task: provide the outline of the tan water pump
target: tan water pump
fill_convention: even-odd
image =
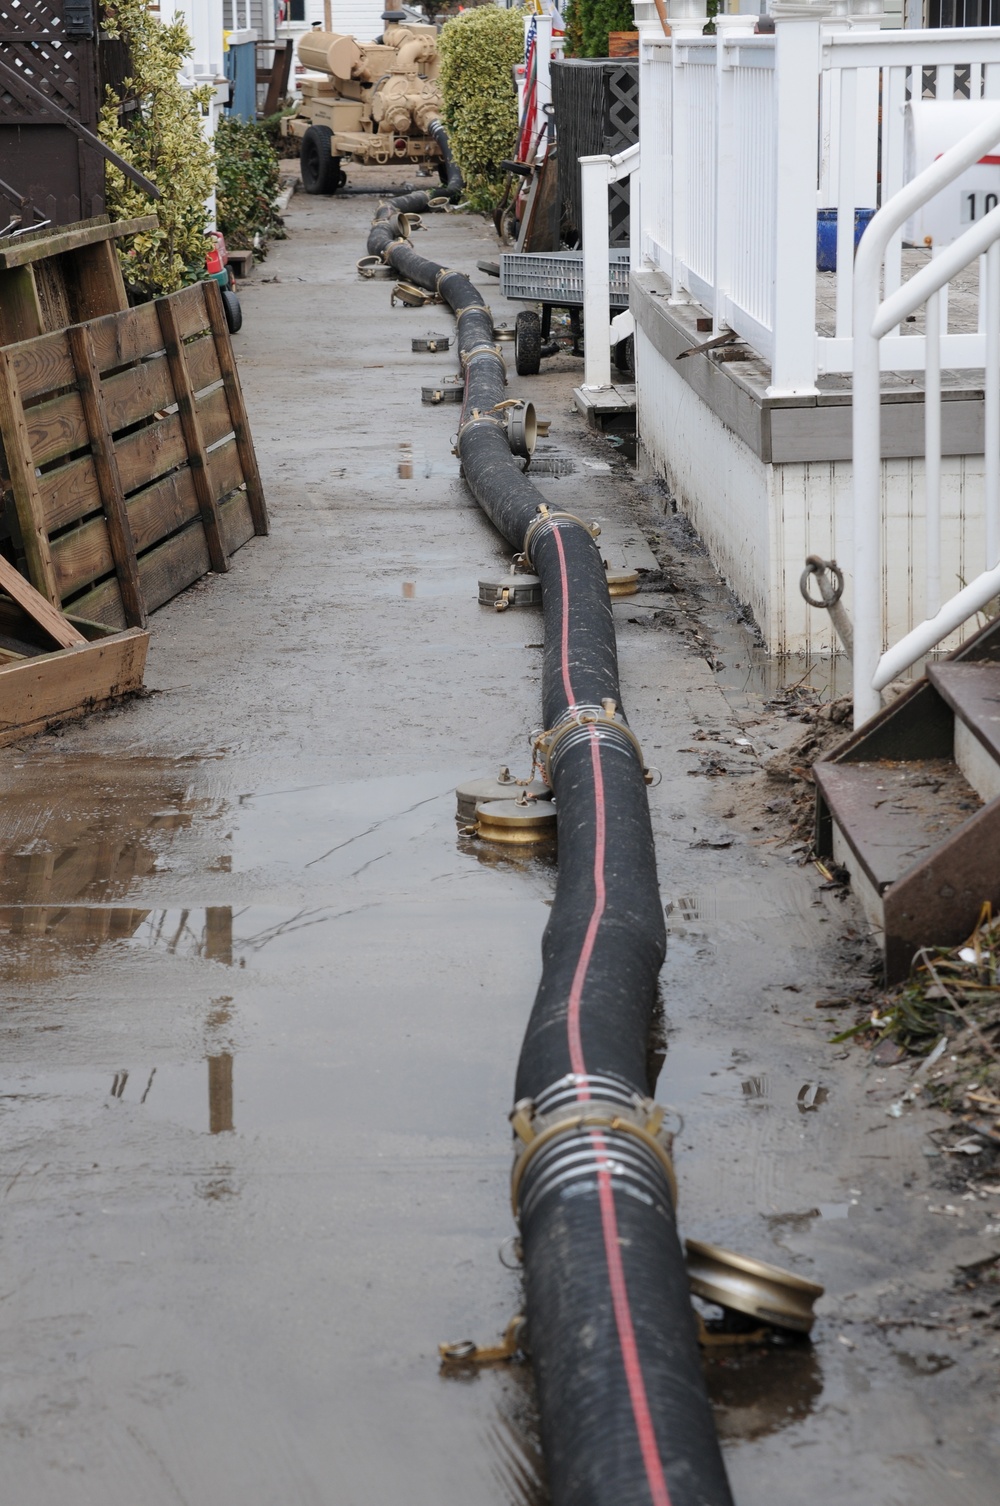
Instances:
[[[340,163],[344,157],[367,163],[443,163],[443,103],[436,81],[440,65],[435,28],[405,22],[405,13],[388,11],[382,16],[386,23],[382,38],[365,44],[350,36],[320,31],[306,32],[298,42],[298,58],[307,68],[326,77],[303,79],[302,99],[294,114],[281,123],[284,133],[301,139],[302,184],[308,193],[332,194],[347,180]]]

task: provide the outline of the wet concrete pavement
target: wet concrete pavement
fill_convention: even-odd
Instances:
[[[494,1340],[518,1306],[518,1277],[496,1259],[509,1234],[507,1110],[555,875],[547,860],[504,860],[456,835],[453,785],[506,764],[527,773],[527,731],[539,721],[541,617],[533,608],[499,615],[476,603],[476,579],[510,554],[463,488],[450,447],[457,408],[421,406],[420,384],[453,373],[454,357],[411,354],[411,336],[450,327],[445,310],[389,309],[389,284],[357,280],[372,201],[295,198],[290,233],[247,287],[237,349],[274,532],[154,616],[146,699],[4,752],[0,767],[0,957],[0,1449],[5,1499],[45,1506],[98,1502],[332,1506],[516,1505],[542,1501],[529,1376],[522,1368],[442,1379],[435,1358],[440,1339]],[[779,735],[757,694],[710,667],[640,599],[615,606],[629,719],[664,779],[650,794],[671,940],[663,981],[670,1044],[658,1094],[686,1115],[677,1155],[683,1232],[790,1266],[827,1286],[814,1348],[711,1359],[709,1375],[739,1506],[791,1506],[849,1495],[868,1506],[984,1506],[995,1501],[998,1334],[955,1319],[954,1270],[1000,1247],[979,1204],[961,1218],[937,1217],[943,1162],[925,1155],[929,1114],[886,1115],[898,1077],[828,1043],[830,1024],[813,1005],[855,979],[866,956],[858,918],[766,825],[760,757]],[[579,364],[564,356],[547,375],[513,385],[552,419],[546,494],[601,521],[612,558],[649,566],[657,554],[709,590],[711,572],[664,515],[664,501],[569,411]],[[469,270],[497,249],[481,222],[439,216],[418,242],[431,256]],[[715,748],[727,774],[705,778],[704,749]],[[514,315],[482,277],[498,319]]]

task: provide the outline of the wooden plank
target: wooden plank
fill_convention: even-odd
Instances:
[[[116,249],[112,240],[102,240],[81,247],[64,255],[64,264],[73,307],[74,322],[84,322],[111,312],[128,309],[127,296]]]
[[[72,603],[72,614],[115,630],[125,628],[124,610],[121,604],[120,593],[116,577],[112,576]],[[149,602],[148,594],[144,591],[148,608]]]
[[[45,599],[7,560],[0,556],[0,587],[63,649],[86,641],[81,633],[67,621],[62,612]]]
[[[169,300],[173,309],[180,340],[186,340],[194,335],[211,327],[209,315],[206,306],[206,290],[210,287],[215,287],[218,296],[218,285],[212,280],[205,280],[193,284],[177,293],[170,295]]]
[[[139,562],[144,591],[149,609],[153,611],[199,579],[212,568],[203,526],[199,519],[147,553]]]
[[[186,298],[184,293],[175,297],[157,300],[156,305],[174,385],[175,394],[202,517],[212,568],[221,574],[228,570],[228,562],[221,534],[218,506],[212,486],[204,434],[185,358],[178,318],[178,300]]]
[[[199,506],[192,473],[188,467],[183,467],[158,480],[151,486],[129,497],[127,505],[129,521],[140,562],[144,552],[199,516]]]
[[[42,328],[46,333],[63,329],[74,321],[62,258],[39,260],[32,268],[42,317]]]
[[[257,535],[265,536],[270,532],[266,502],[261,482],[231,341],[218,286],[206,284],[206,303],[230,414]]]
[[[92,456],[87,456],[37,478],[37,485],[46,528],[50,535],[101,508],[101,496]]]
[[[9,344],[33,338],[40,334],[44,328],[33,276],[29,268],[17,268],[10,270],[0,270],[0,344]]]
[[[21,238],[0,250],[0,268],[12,268],[45,258],[76,250],[81,247],[158,228],[158,219],[154,214],[111,223],[106,215],[79,223],[69,229]]]
[[[115,572],[115,563],[104,515],[100,515],[51,541],[53,564],[61,596],[65,599],[92,582]]]
[[[103,374],[157,353],[164,348],[154,305],[146,304],[91,321],[91,334],[96,348],[99,370]],[[75,380],[75,371],[65,332],[59,331],[12,347],[11,352],[24,401],[28,402],[56,389],[72,385]]]
[[[209,462],[214,492],[217,498],[222,499],[228,496],[243,484],[243,477],[240,465],[236,441],[234,436],[209,454]]]
[[[108,536],[128,625],[146,627],[147,614],[139,582],[135,545],[128,518],[111,427],[105,405],[93,342],[88,327],[82,324],[69,328],[68,334],[79,381],[80,397],[86,418],[95,470],[101,494]]]
[[[243,490],[232,495],[220,508],[223,536],[227,552],[230,556],[256,535],[256,531],[248,496]]]
[[[77,646],[0,669],[0,745],[5,745],[63,721],[79,718],[141,688],[149,639],[148,630],[132,629],[117,636]]]
[[[112,432],[117,432],[174,405],[175,400],[170,366],[166,355],[157,356],[105,378],[102,383],[105,407]],[[89,436],[84,408],[76,392],[68,392],[26,410],[26,421],[36,465],[44,465],[87,444]],[[212,339],[207,336],[184,347],[194,390],[199,391],[222,380]]]
[[[40,496],[38,490],[19,388],[9,347],[0,350],[0,430],[29,572],[37,589],[56,608],[60,605]]]

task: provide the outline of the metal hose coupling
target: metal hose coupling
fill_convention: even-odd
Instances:
[[[527,568],[535,574],[535,568],[531,559],[531,546],[544,533],[562,524],[568,524],[581,527],[595,540],[601,533],[600,525],[595,522],[587,523],[576,515],[566,511],[551,511],[545,504],[539,506],[537,515],[527,529],[522,547],[522,554]]]
[[[664,1125],[669,1110],[640,1094],[622,1079],[608,1075],[568,1074],[534,1099],[519,1100],[509,1118],[517,1138],[511,1180],[511,1197],[514,1216],[520,1220],[548,1193],[565,1191],[570,1185],[593,1180],[598,1173],[609,1174],[618,1190],[646,1201],[663,1196],[665,1186],[673,1209],[677,1204],[677,1187],[672,1158],[674,1131]],[[532,1175],[528,1184],[524,1181],[530,1166]]]
[[[570,707],[562,719],[551,729],[545,729],[533,735],[532,742],[534,756],[541,769],[546,783],[552,788],[558,760],[568,751],[584,742],[591,743],[595,738],[613,749],[633,754],[638,760],[646,785],[657,785],[660,780],[659,771],[646,766],[640,743],[621,715],[614,700],[607,698],[599,705],[575,705]]]

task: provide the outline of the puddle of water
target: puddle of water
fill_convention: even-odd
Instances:
[[[811,1346],[794,1344],[786,1348],[748,1349],[727,1354],[709,1353],[704,1360],[706,1380],[720,1438],[729,1443],[747,1442],[769,1436],[801,1422],[815,1411],[824,1387],[823,1372],[816,1352]]]
[[[374,588],[373,595],[396,595],[400,590],[404,599],[426,599],[440,597],[461,596],[475,600],[478,594],[478,578],[465,574],[455,577],[421,577],[415,580],[406,580]]]
[[[829,1089],[815,1082],[809,1082],[802,1085],[798,1091],[796,1101],[799,1112],[803,1114],[818,1110],[829,1098]]]

